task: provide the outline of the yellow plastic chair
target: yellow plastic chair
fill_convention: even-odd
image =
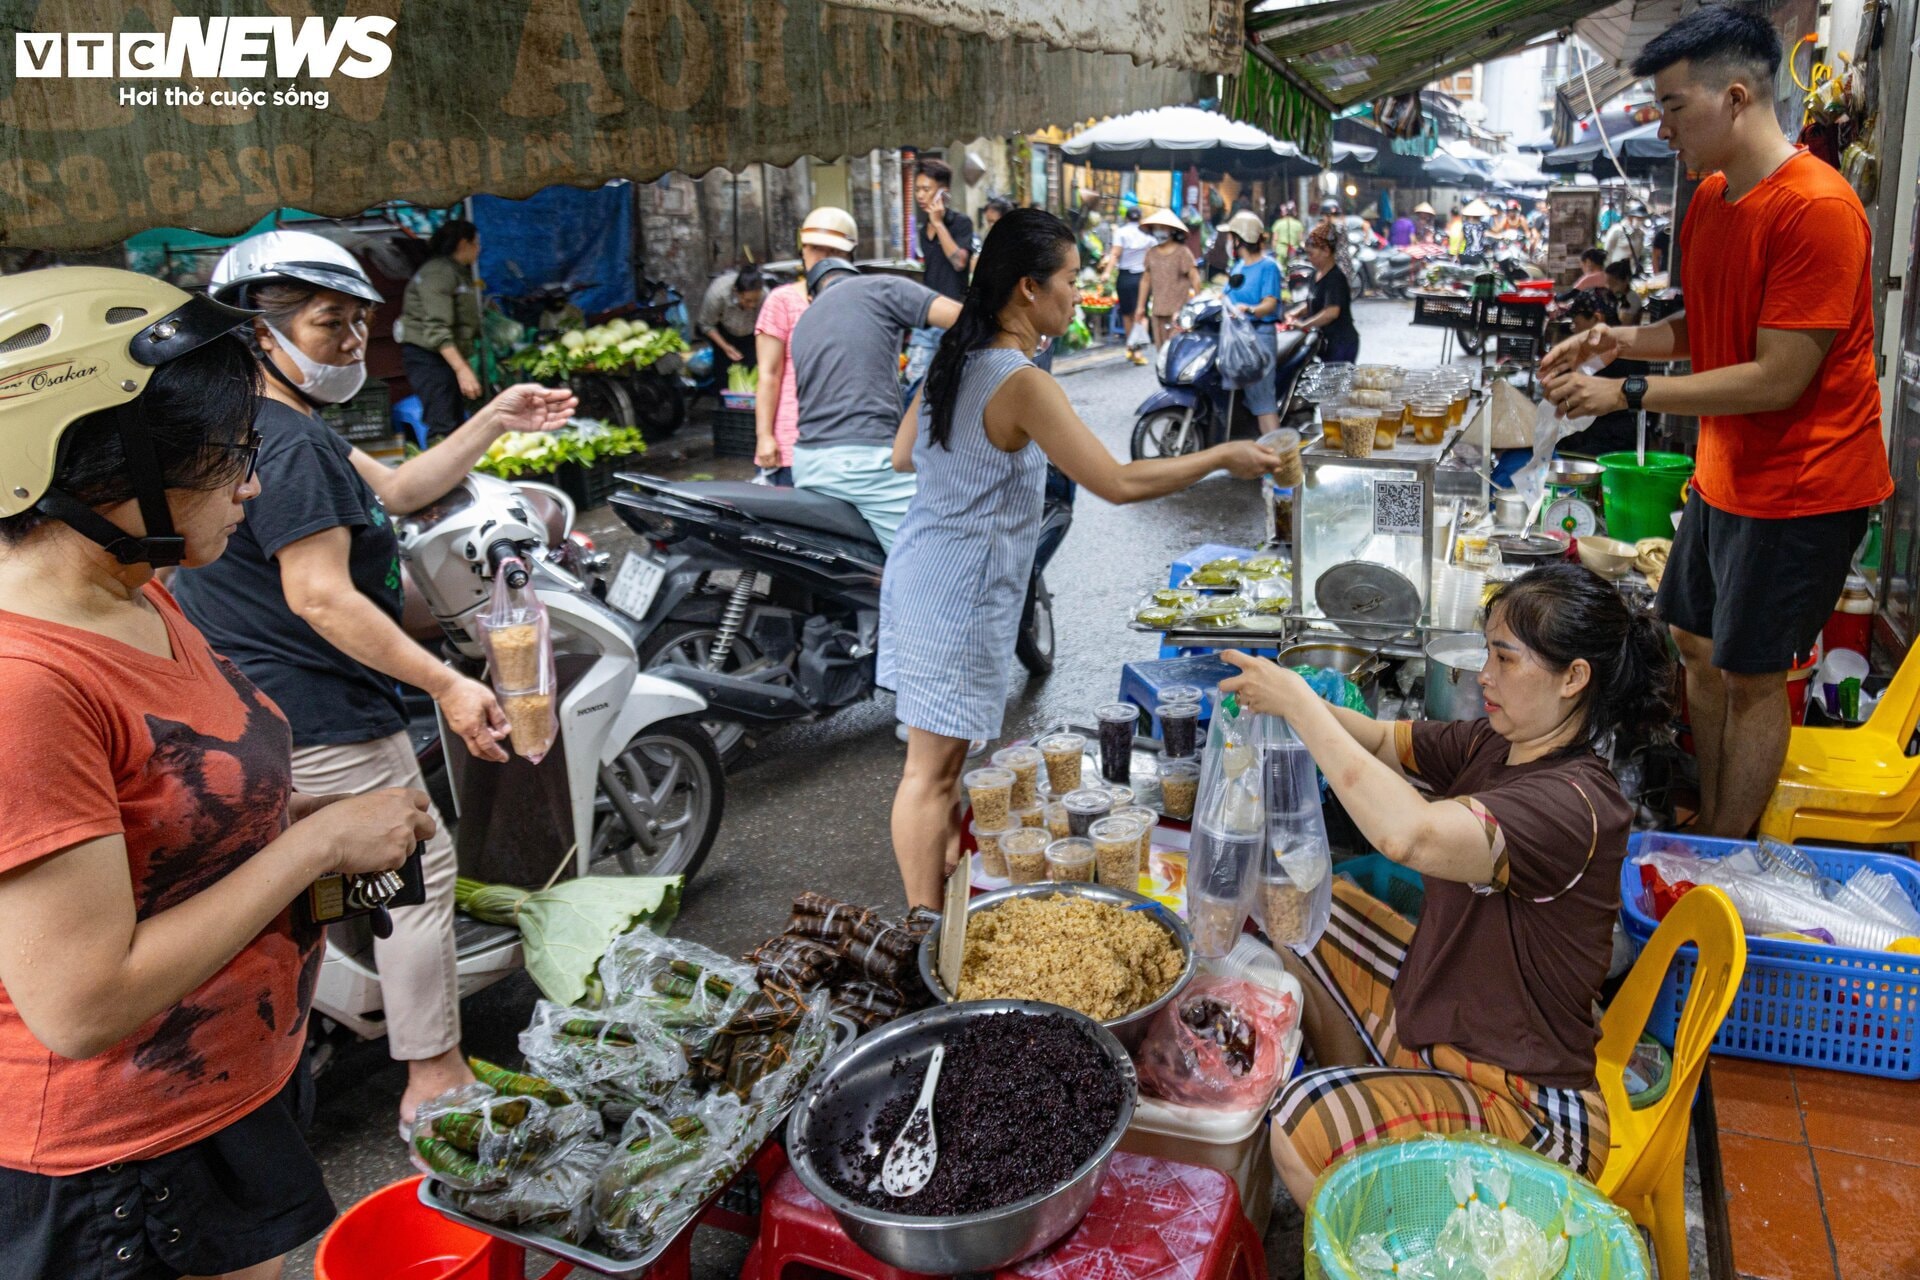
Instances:
[[[1661,1280],[1681,1280],[1688,1275],[1684,1174],[1691,1105],[1712,1044],[1737,993],[1746,962],[1746,939],[1738,914],[1725,892],[1704,885],[1684,894],[1652,935],[1602,1020],[1596,1075],[1608,1109],[1609,1153],[1598,1188],[1651,1234]],[[1697,948],[1698,960],[1675,1031],[1670,1084],[1662,1097],[1640,1111],[1631,1109],[1623,1076],[1677,950],[1690,943]]]
[[[1863,844],[1920,842],[1920,757],[1906,757],[1905,748],[1920,721],[1920,645],[1914,645],[1866,723],[1854,729],[1793,727],[1779,782],[1759,822],[1759,832],[1789,842],[1834,841]]]

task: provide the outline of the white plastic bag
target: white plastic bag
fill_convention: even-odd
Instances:
[[[1234,946],[1250,908],[1260,850],[1265,838],[1265,817],[1258,747],[1259,717],[1241,713],[1235,698],[1223,698],[1210,722],[1190,836],[1188,890],[1188,916],[1197,956],[1222,957]]]
[[[478,623],[488,655],[490,679],[510,726],[510,739],[514,752],[536,765],[546,756],[557,736],[556,682],[546,607],[534,592],[530,578],[517,559],[504,560],[495,575],[490,606]],[[509,585],[517,575],[522,586]]]
[[[1142,320],[1134,323],[1128,335],[1127,344],[1128,349],[1137,349],[1146,347],[1151,344],[1151,337],[1146,321]]]
[[[1261,743],[1267,842],[1259,867],[1258,918],[1271,941],[1304,955],[1316,945],[1329,920],[1331,904],[1331,854],[1322,811],[1318,771],[1310,753],[1282,718],[1262,715]]]

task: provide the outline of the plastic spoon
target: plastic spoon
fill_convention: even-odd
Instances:
[[[897,1198],[910,1197],[923,1189],[933,1174],[938,1154],[938,1146],[933,1124],[932,1105],[936,1085],[944,1058],[944,1044],[936,1044],[929,1061],[926,1077],[916,1105],[888,1151],[882,1169],[881,1180],[886,1193]]]

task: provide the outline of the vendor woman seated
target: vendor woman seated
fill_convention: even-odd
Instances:
[[[1582,566],[1560,563],[1529,571],[1493,597],[1486,629],[1489,656],[1480,679],[1488,717],[1460,722],[1379,722],[1322,701],[1300,677],[1265,660],[1227,653],[1243,673],[1220,686],[1253,710],[1283,716],[1298,733],[1365,838],[1394,861],[1422,873],[1426,898],[1418,927],[1347,882],[1335,880],[1331,922],[1317,946],[1301,960],[1285,957],[1305,990],[1304,1030],[1318,1068],[1289,1083],[1275,1102],[1272,1149],[1282,1180],[1303,1208],[1321,1171],[1369,1142],[1430,1132],[1485,1131],[1523,1144],[1591,1178],[1599,1175],[1608,1151],[1606,1111],[1595,1077],[1596,1003],[1609,968],[1620,871],[1633,812],[1600,752],[1610,740],[1631,740],[1668,721],[1672,674],[1664,639],[1651,616],[1632,611],[1614,587]]]

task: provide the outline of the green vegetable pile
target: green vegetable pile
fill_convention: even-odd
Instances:
[[[506,480],[552,472],[563,463],[577,463],[585,468],[602,458],[637,455],[645,452],[645,443],[638,429],[615,426],[600,420],[576,417],[565,427],[551,432],[510,432],[501,436],[476,465],[477,470]]]
[[[568,331],[552,341],[527,348],[506,360],[506,365],[540,382],[562,382],[571,374],[582,371],[617,374],[647,367],[666,354],[688,351],[687,343],[676,329],[652,327],[643,322],[616,319],[588,329]]]
[[[758,368],[735,364],[730,367],[728,375],[728,390],[735,393],[748,394],[757,394],[758,386]]]

